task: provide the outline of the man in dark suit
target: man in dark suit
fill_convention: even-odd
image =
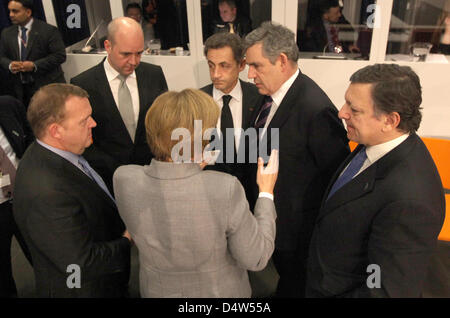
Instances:
[[[264,103],[259,110],[255,110],[251,123],[258,131],[259,145],[266,145],[272,148],[279,148],[279,174],[275,190],[275,202],[277,213],[277,233],[273,258],[274,264],[280,276],[276,295],[282,297],[303,297],[306,277],[306,260],[310,237],[324,191],[334,172],[349,153],[348,142],[342,122],[337,116],[337,110],[328,97],[314,81],[299,71],[297,63],[299,53],[293,32],[283,26],[266,22],[247,36],[244,42],[246,49],[246,60],[249,67],[248,77],[253,79],[260,93],[265,95]],[[259,146],[259,155],[270,154],[269,150],[265,151]],[[271,43],[278,43],[275,48]]]
[[[360,144],[337,170],[325,193],[311,242],[308,265],[307,297],[420,297],[427,272],[429,261],[437,242],[437,238],[443,223],[445,211],[445,199],[439,174],[425,145],[415,133],[419,127],[421,119],[420,105],[422,101],[420,80],[410,67],[405,66],[376,64],[362,69],[352,75],[345,97],[346,102],[338,115],[347,122],[348,138]]]
[[[238,36],[243,37],[249,33],[252,29],[251,23],[250,19],[242,14],[238,14],[237,8],[236,4],[234,0],[219,0],[218,5],[220,17],[219,21],[213,21],[212,31],[213,33],[224,32],[234,33],[240,35]]]
[[[3,30],[0,42],[0,66],[9,73],[15,95],[27,108],[32,95],[41,87],[50,83],[64,83],[65,81],[61,65],[66,59],[65,46],[59,33],[57,28],[32,17],[33,0],[13,0],[8,2],[8,7],[10,11],[10,18],[13,25]]]
[[[33,135],[26,120],[24,105],[18,100],[9,96],[0,96],[0,170],[1,174],[0,178],[1,182],[0,201],[0,298],[17,297],[17,289],[12,275],[11,256],[11,244],[12,236],[15,236],[27,259],[31,264],[31,256],[21,234],[18,229],[13,217],[12,207],[13,191],[16,170],[20,159],[23,155],[27,147],[33,140]],[[10,172],[8,168],[13,169]]]
[[[30,250],[32,256],[38,297],[121,297],[126,294],[130,267],[130,238],[118,213],[114,200],[100,176],[89,165],[82,155],[84,151],[92,142],[92,129],[96,124],[91,116],[92,112],[86,91],[78,87],[67,84],[50,84],[40,89],[32,99],[27,116],[37,140],[25,152],[16,175],[15,194],[13,207],[15,220]]]
[[[217,129],[222,132],[221,153],[215,165],[207,166],[207,169],[220,171],[231,174],[237,177],[246,191],[247,196],[249,199],[249,192],[248,160],[248,141],[247,144],[243,131],[249,128],[250,119],[255,108],[261,103],[262,97],[258,92],[256,86],[252,84],[239,79],[239,74],[245,67],[245,62],[242,41],[238,35],[229,33],[217,33],[208,38],[205,44],[204,52],[208,62],[212,84],[206,86],[200,89],[212,96],[221,110],[221,116],[217,125]],[[235,129],[234,133],[235,137],[230,139],[226,134],[226,129]],[[230,155],[234,152],[234,156]]]
[[[140,63],[141,55],[144,50],[144,40],[141,26],[134,19],[123,17],[113,20],[108,26],[108,39],[104,42],[108,57],[99,64],[71,79],[71,83],[81,87],[88,92],[93,111],[93,117],[99,126],[93,131],[93,144],[86,150],[85,157],[102,177],[112,193],[112,177],[115,170],[121,165],[132,164],[144,165],[150,163],[152,155],[146,141],[144,121],[146,113],[156,97],[167,90],[167,84],[161,67],[146,63]]]
[[[299,45],[302,51],[324,52],[341,53],[355,53],[359,52],[359,48],[353,43],[356,41],[343,41],[339,35],[339,31],[343,31],[354,32],[354,31],[351,25],[342,14],[342,9],[339,4],[339,0],[320,0],[312,4],[311,16],[308,17],[308,22],[306,28],[305,39],[299,38]]]

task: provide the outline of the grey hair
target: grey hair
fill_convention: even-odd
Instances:
[[[290,61],[296,63],[299,58],[299,50],[297,46],[294,33],[290,30],[282,25],[268,21],[263,23],[262,23],[260,27],[254,30],[245,37],[244,42],[244,51],[245,51],[252,46],[258,43],[262,43],[262,51],[264,56],[273,64],[274,64],[281,53],[284,53]]]

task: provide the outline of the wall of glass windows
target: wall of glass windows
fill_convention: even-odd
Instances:
[[[145,36],[146,51],[142,57],[143,61],[161,65],[167,78],[169,89],[178,90],[188,87],[198,88],[210,83],[208,68],[203,52],[203,44],[207,37],[216,32],[234,32],[244,36],[265,21],[271,21],[285,25],[295,33],[301,55],[298,63],[301,71],[316,81],[325,91],[339,109],[343,103],[345,91],[351,74],[360,68],[373,63],[397,63],[411,66],[421,77],[423,89],[423,120],[419,133],[425,136],[450,136],[450,113],[448,103],[450,96],[448,85],[450,81],[450,15],[450,0],[326,0],[237,0],[224,3],[218,0],[71,0],[64,3],[83,2],[87,21],[79,33],[84,35],[77,42],[67,46],[68,58],[63,66],[67,80],[99,62],[107,56],[102,47],[108,22],[117,17],[128,15],[141,23]],[[47,21],[56,25],[66,22],[71,13],[64,9],[64,5],[53,5],[53,0],[41,0]],[[93,49],[89,52],[78,53],[97,29],[89,44]],[[241,75],[241,79],[248,80],[246,70]],[[59,25],[61,31],[65,25]]]

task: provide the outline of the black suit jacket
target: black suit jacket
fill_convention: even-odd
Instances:
[[[71,83],[85,89],[88,93],[93,112],[92,116],[98,125],[93,130],[93,144],[85,152],[84,156],[95,170],[100,174],[113,194],[112,178],[114,171],[121,165],[133,164],[144,165],[150,163],[152,155],[146,140],[145,125],[145,117],[149,108],[158,96],[167,90],[167,84],[161,67],[146,63],[141,63],[135,70],[137,79],[140,104],[134,144],[127,130],[113,97],[106,75],[102,61],[101,63],[71,79]]]
[[[56,83],[58,82],[65,83],[65,79],[62,71],[61,64],[65,62],[66,58],[65,45],[57,28],[35,18],[28,36],[27,51],[27,60],[33,61],[37,68],[36,72],[31,72],[31,75],[34,80],[33,91],[37,90],[41,87],[51,83]],[[17,98],[22,99],[23,93],[23,88],[19,74],[12,74],[9,70],[9,64],[13,61],[20,61],[19,47],[18,42],[19,27],[15,24],[3,30],[0,41],[0,64],[2,68],[8,72],[13,83],[15,93]]]
[[[313,228],[323,194],[334,172],[349,153],[348,141],[344,127],[337,115],[337,109],[319,86],[308,77],[300,72],[279,106],[268,126],[268,132],[263,137],[262,144],[268,144],[267,156],[270,155],[270,149],[279,148],[279,172],[277,181],[274,191],[275,203],[277,214],[277,234],[275,242],[276,249],[285,251],[306,250],[306,254]],[[253,200],[256,200],[258,193],[256,182],[254,182]],[[257,165],[254,163],[252,180],[256,180]],[[259,112],[255,111],[251,121],[253,125]],[[277,137],[280,145],[272,144]],[[263,148],[259,147],[260,153]]]
[[[243,186],[246,192],[247,198],[248,199],[252,198],[251,191],[251,187],[252,181],[249,166],[249,142],[248,138],[241,137],[239,147],[237,147],[236,160],[238,155],[243,152],[245,159],[244,163],[238,163],[237,160],[234,164],[226,163],[218,163],[214,165],[208,166],[204,169],[209,170],[213,170],[228,173],[237,177]],[[253,116],[254,111],[258,109],[261,104],[263,96],[258,93],[258,90],[254,84],[240,80],[242,92],[242,128],[245,132],[251,125],[250,120]],[[200,89],[211,96],[213,95],[213,83]],[[251,204],[251,209],[254,207]]]
[[[26,118],[24,105],[18,100],[10,96],[0,96],[0,125],[9,143],[13,149],[18,159],[20,159],[28,146],[34,139],[34,137]]]
[[[35,142],[27,150],[21,161],[16,175],[15,196],[13,205],[14,217],[32,255],[38,297],[119,297],[124,295],[128,280],[130,261],[130,244],[127,238],[122,237],[125,227],[119,215],[115,204],[97,184],[79,169],[62,157],[48,150]],[[79,266],[81,275],[81,288],[68,288],[67,283],[70,273],[66,270],[71,263]]]
[[[337,191],[329,200],[325,201],[330,188],[342,171],[361,148],[359,145],[352,154],[339,168],[331,181],[324,198],[311,242],[308,267],[307,295],[311,297],[420,297],[427,270],[430,257],[437,242],[437,238],[443,223],[445,211],[445,201],[441,181],[433,161],[426,147],[416,134],[412,134],[402,143],[366,169]],[[366,282],[373,270],[366,272],[369,264],[376,264],[380,267],[381,288],[368,288]]]

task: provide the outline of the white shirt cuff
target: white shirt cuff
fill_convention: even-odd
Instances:
[[[265,198],[271,199],[272,201],[274,200],[274,196],[272,194],[265,192],[260,192],[258,198],[264,197]]]

